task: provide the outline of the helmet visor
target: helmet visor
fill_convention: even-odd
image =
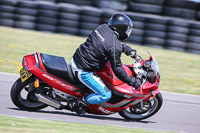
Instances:
[[[126,32],[127,37],[129,37],[133,29],[133,27],[129,26],[128,25]]]

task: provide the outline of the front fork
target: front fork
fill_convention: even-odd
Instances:
[[[156,92],[154,90],[151,90],[151,95],[154,98],[156,97]],[[140,109],[141,109],[141,111],[143,111],[143,107],[144,107],[143,100],[140,102]],[[140,91],[142,93],[143,92],[143,84],[141,85],[141,88]],[[144,83],[144,82],[143,82]]]

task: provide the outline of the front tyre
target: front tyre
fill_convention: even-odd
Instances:
[[[137,104],[131,107],[120,112],[119,113],[120,115],[126,119],[131,120],[140,120],[145,119],[150,117],[156,113],[158,112],[162,105],[163,101],[163,99],[161,93],[159,92],[156,96],[155,98],[151,98],[143,103],[143,109],[142,111],[139,105],[140,104]]]
[[[33,100],[32,97],[34,97],[34,89],[33,82],[34,84],[34,79],[33,77],[29,79],[24,82],[22,82],[20,78],[14,83],[11,89],[10,94],[12,102],[19,108],[23,110],[36,111],[44,108],[48,106],[40,102],[38,102]]]

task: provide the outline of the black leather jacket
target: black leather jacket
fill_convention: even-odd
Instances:
[[[122,63],[120,57],[124,47],[126,47],[126,45],[120,43],[118,39],[116,34],[109,28],[107,24],[102,24],[93,31],[89,36],[85,43],[81,44],[79,48],[78,48],[73,56],[73,58],[78,68],[90,72],[92,72],[100,70],[104,67],[107,61],[110,60],[112,69],[115,75],[122,81],[130,85],[131,81],[132,83],[132,77],[128,76],[124,69],[123,70]]]

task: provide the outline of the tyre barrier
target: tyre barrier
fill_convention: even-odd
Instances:
[[[80,23],[79,28],[82,30],[79,30],[79,35],[82,36],[86,37],[91,33],[93,29],[97,28],[101,23],[101,20],[102,10],[99,9],[94,7],[85,6],[81,6],[80,21]]]
[[[57,29],[57,33],[64,34],[78,35],[78,31],[80,18],[80,7],[76,5],[67,3],[60,3],[58,4],[59,8],[58,17]]]
[[[16,0],[0,0],[0,25],[31,30],[35,30],[45,32],[49,32],[63,34],[77,35],[81,36],[86,37],[100,24],[107,23],[109,19],[112,15],[117,13],[122,12],[126,14],[133,20],[134,24],[134,29],[131,35],[127,41],[128,42],[138,45],[150,46],[151,47],[190,52],[200,54],[200,22],[192,19],[194,19],[194,15],[190,14],[194,11],[199,10],[197,4],[190,1],[189,3],[181,0],[174,1],[158,0],[134,0],[127,2],[127,0],[115,0],[115,2],[126,4],[128,10],[133,10],[136,12],[128,11],[116,11],[119,10],[127,10],[122,6],[118,10],[112,10],[116,8],[113,3],[113,8],[104,8],[106,2],[102,0],[102,3],[95,2],[91,0],[85,0],[81,1],[85,4],[80,5],[76,3],[78,1],[64,0],[31,0],[22,0],[24,1]],[[174,14],[168,17],[163,14],[167,9],[172,9],[178,10],[180,7],[182,11],[180,14],[186,15],[181,17]],[[143,10],[143,6],[154,7],[151,11],[146,12],[146,9]],[[189,14],[188,16],[182,12],[185,10],[192,10]],[[138,5],[137,10],[133,9],[134,5]],[[96,7],[91,7],[90,5],[98,6]],[[162,8],[162,12],[160,12],[160,8]],[[188,20],[182,19],[184,18],[188,18]],[[166,12],[169,14],[171,12]]]
[[[38,11],[36,23],[36,30],[46,32],[56,32],[57,30],[57,17],[59,9],[59,6],[56,4],[52,2],[46,1],[38,1],[37,4],[37,11]]]
[[[190,22],[189,27],[188,39],[186,47],[186,51],[188,52],[197,53],[195,54],[200,54],[200,38],[199,40],[200,32],[200,23],[195,21],[191,21],[193,22]]]
[[[93,5],[99,8],[107,8],[115,10],[119,10],[123,11],[128,9],[128,6],[125,0],[123,3],[121,0],[121,2],[118,0],[114,1],[102,0],[94,0]]]
[[[147,17],[145,14],[138,13],[128,12],[123,12],[126,14],[133,20],[134,20],[133,27],[134,25],[134,29],[127,41],[130,42],[131,42],[138,45],[143,45],[144,38],[145,26],[146,21]]]
[[[83,5],[92,6],[93,4],[93,0],[58,0],[55,2],[60,3],[68,3],[75,4],[80,6]]]
[[[16,1],[10,0],[1,0],[0,3],[0,25],[11,27],[15,26],[14,25],[14,21],[15,7],[17,3]]]
[[[148,16],[147,18],[146,27],[145,27],[146,29],[145,34],[144,45],[158,48],[164,48],[165,46],[166,31],[167,27],[168,19],[163,18],[158,16]]]

